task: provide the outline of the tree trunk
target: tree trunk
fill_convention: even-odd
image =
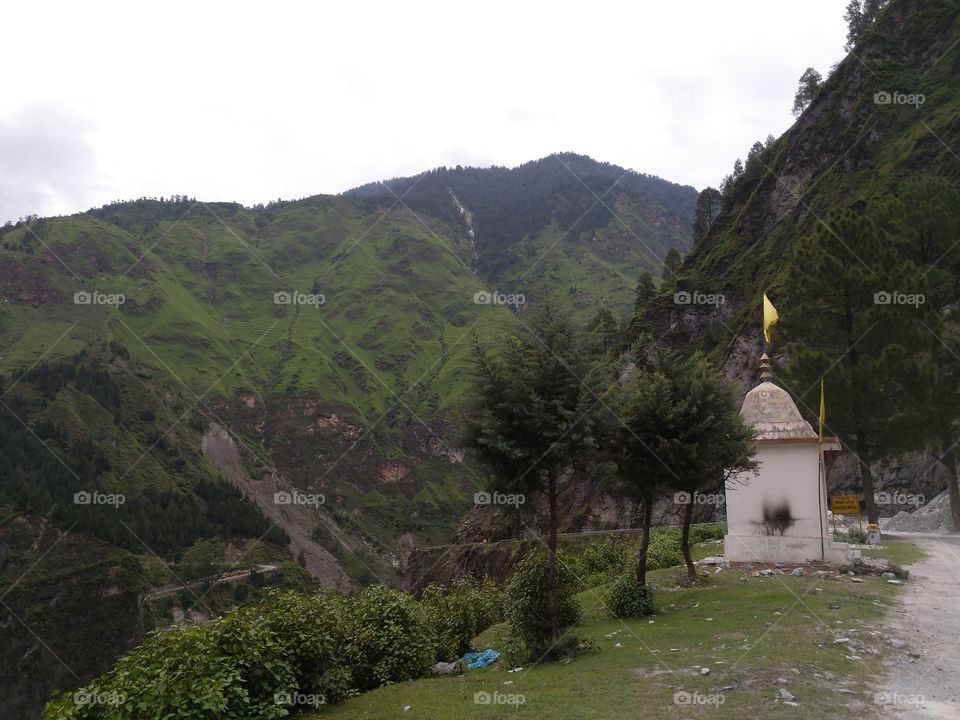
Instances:
[[[637,582],[641,585],[646,585],[646,563],[650,540],[650,534],[653,499],[652,495],[647,494],[643,500],[642,539],[637,563],[636,574]]]
[[[548,596],[548,606],[547,610],[551,631],[551,636],[553,640],[559,639],[559,613],[557,593],[556,558],[558,539],[558,519],[557,484],[552,472],[548,479],[549,511],[548,560],[547,578]]]
[[[858,431],[857,436],[857,454],[859,462],[860,477],[862,490],[864,495],[864,506],[868,519],[869,523],[878,523],[878,512],[875,504],[873,475],[868,454],[864,443],[860,442],[862,436]]]
[[[864,508],[867,514],[869,523],[878,523],[878,514],[874,499],[873,477],[868,449],[869,443],[862,426],[857,426],[855,430],[856,434],[856,448],[861,486],[864,497]],[[846,288],[844,288],[846,310],[845,315],[845,323],[847,338],[846,364],[852,377],[855,397],[861,398],[867,395],[864,389],[864,379],[859,370],[859,354],[854,329],[854,312],[851,306],[851,302]]]
[[[691,580],[697,580],[696,569],[692,559],[689,543],[689,537],[690,529],[693,513],[695,493],[691,493],[690,501],[686,506],[684,513],[681,540],[681,547],[683,555],[687,568],[688,574]]]
[[[951,439],[949,431],[945,430],[941,433],[941,445],[945,450],[941,461],[948,471],[948,483],[952,528],[955,531],[960,531],[960,486],[958,486],[957,463],[952,448],[953,443]]]

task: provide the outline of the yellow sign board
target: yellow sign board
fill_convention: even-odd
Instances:
[[[856,495],[848,495],[846,496],[834,496],[830,498],[831,502],[831,509],[834,514],[860,516],[859,499]]]

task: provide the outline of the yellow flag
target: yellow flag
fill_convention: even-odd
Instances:
[[[763,299],[763,327],[764,337],[767,343],[771,343],[770,329],[778,320],[779,316],[777,311],[765,293]]]
[[[822,446],[823,438],[823,431],[826,420],[826,416],[824,396],[824,381],[821,379],[819,418],[819,445]]]

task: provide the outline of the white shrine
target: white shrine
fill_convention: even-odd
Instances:
[[[834,542],[831,537],[827,507],[827,495],[818,434],[801,415],[789,393],[772,382],[768,355],[761,357],[761,383],[746,394],[740,413],[743,419],[756,430],[757,473],[744,473],[728,480],[726,486],[726,505],[728,532],[724,540],[724,558],[730,562],[799,563],[810,561],[840,563],[860,555],[845,543]],[[823,451],[836,451],[842,448],[835,438],[823,437]]]

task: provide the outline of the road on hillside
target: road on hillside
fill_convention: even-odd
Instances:
[[[887,633],[892,645],[887,649],[891,672],[874,699],[882,707],[882,717],[900,720],[957,720],[960,716],[960,535],[897,534],[894,536],[917,544],[930,555],[926,560],[909,567],[910,579],[902,599],[902,605],[893,616]]]
[[[184,589],[206,585],[213,585],[226,582],[230,582],[249,577],[254,569],[263,574],[275,572],[278,566],[270,565],[259,565],[252,568],[248,568],[223,572],[217,575],[196,579],[180,584],[173,584],[155,588],[141,595],[141,601],[150,601],[171,595]]]

